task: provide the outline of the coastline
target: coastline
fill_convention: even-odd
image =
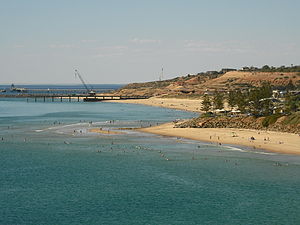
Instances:
[[[202,112],[201,109],[201,104],[202,100],[196,99],[184,99],[168,98],[164,98],[152,97],[148,99],[138,99],[118,100],[105,100],[105,102],[121,103],[132,104],[139,104],[151,106],[175,109],[193,112],[198,112],[198,113]]]
[[[174,128],[174,123],[166,123],[161,125],[153,127],[143,128],[137,129],[140,131],[160,135],[177,137],[207,142],[219,144],[230,144],[250,147],[254,149],[261,149],[266,150],[272,152],[284,154],[293,154],[300,155],[300,150],[299,145],[300,141],[300,137],[296,134],[269,131],[255,130],[242,129],[228,128]],[[254,140],[251,140],[251,137],[254,137]]]
[[[214,143],[230,144],[250,147],[254,149],[262,149],[273,152],[284,154],[293,154],[300,155],[300,150],[299,146],[300,142],[300,136],[296,134],[261,130],[240,129],[234,128],[173,128],[175,123],[168,123],[157,126],[138,129],[140,131],[160,135],[178,137]],[[158,98],[153,97],[149,99],[129,100],[115,100],[110,102],[115,102],[133,104],[140,104],[182,110],[196,112],[201,112],[201,100]],[[250,140],[251,136],[255,138],[255,140]]]

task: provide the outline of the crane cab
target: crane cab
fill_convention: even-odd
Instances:
[[[88,95],[91,96],[95,96],[96,94],[96,92],[92,91],[88,92]]]

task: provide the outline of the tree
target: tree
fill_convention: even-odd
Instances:
[[[211,108],[212,105],[210,100],[209,96],[205,94],[203,97],[202,105],[201,110],[202,110],[207,113]]]
[[[261,87],[258,87],[249,91],[249,101],[250,105],[249,106],[250,112],[257,116],[265,115],[269,115],[272,114],[273,108],[273,104],[270,98],[272,97],[272,88],[269,82],[264,82]]]
[[[246,94],[242,93],[239,89],[237,92],[236,90],[236,104],[238,108],[238,110],[239,110],[243,113],[245,113],[247,104],[247,100],[246,96],[247,98]]]
[[[263,66],[261,70],[264,72],[269,72],[271,68],[267,65],[266,65],[264,66]]]
[[[236,105],[236,92],[234,91],[229,91],[227,98],[228,104],[229,105],[231,109],[235,107]]]
[[[222,93],[220,92],[215,92],[215,93],[213,97],[213,104],[215,109],[223,109],[224,107],[224,102],[223,104],[224,97]]]
[[[273,102],[269,99],[263,99],[265,100],[261,101],[261,114],[265,116],[267,116],[273,114]]]
[[[258,88],[256,88],[249,91],[249,109],[252,114],[256,116],[260,116],[262,108],[261,103],[262,95],[263,97],[261,90]]]
[[[288,91],[291,90],[295,90],[296,88],[297,87],[293,84],[292,80],[289,80],[289,82],[286,87],[286,91],[287,89]]]
[[[285,98],[285,110],[289,113],[298,111],[300,106],[300,97],[298,96],[292,96],[291,94],[287,94]]]
[[[258,89],[259,93],[259,96],[262,100],[262,98],[268,98],[272,97],[273,91],[272,93],[272,88],[269,82],[263,82],[261,87]]]

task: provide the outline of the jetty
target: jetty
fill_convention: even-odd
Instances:
[[[27,101],[31,100],[31,98],[35,102],[41,101],[44,102],[49,101],[53,102],[58,101],[62,102],[64,101],[75,102],[73,101],[81,102],[79,101],[90,102],[97,102],[109,100],[117,100],[138,99],[147,99],[151,97],[152,96],[124,96],[118,95],[120,96],[112,95],[100,95],[80,94],[34,94],[22,93],[20,94],[2,94],[1,93],[0,98],[22,98],[27,99]]]

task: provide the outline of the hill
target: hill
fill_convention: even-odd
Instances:
[[[266,81],[276,88],[281,89],[300,87],[300,67],[297,66],[292,69],[273,69],[265,70],[267,69],[244,70],[224,69],[220,72],[216,71],[210,71],[202,73],[198,73],[197,75],[189,75],[167,80],[141,83],[135,83],[129,84],[120,89],[115,92],[116,95],[140,95],[174,97],[191,97],[201,95],[206,92],[213,91],[225,91],[237,89],[247,89],[259,86]]]

